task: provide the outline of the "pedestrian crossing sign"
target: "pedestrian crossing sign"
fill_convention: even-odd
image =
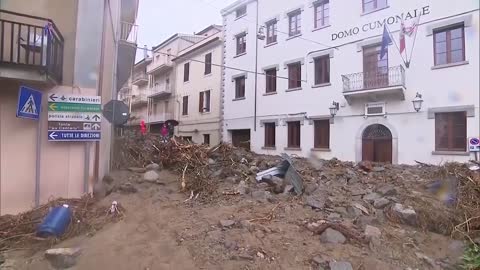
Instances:
[[[16,117],[23,118],[38,120],[40,115],[41,105],[42,93],[39,91],[25,86],[21,86],[19,92]]]

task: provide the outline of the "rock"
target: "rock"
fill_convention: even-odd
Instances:
[[[320,198],[317,196],[308,196],[306,199],[306,204],[314,209],[323,209],[325,205],[325,198]]]
[[[102,182],[108,184],[112,184],[114,182],[114,178],[110,175],[105,175],[102,180]]]
[[[363,200],[364,200],[369,203],[374,203],[374,201],[381,198],[381,195],[377,193],[370,193],[368,194],[364,196],[363,195]]]
[[[308,183],[310,184],[305,184],[305,191],[304,191],[306,195],[310,195],[314,193],[318,188],[319,187],[315,184],[312,184]]]
[[[345,207],[334,207],[333,210],[338,213],[342,215],[343,216],[349,215],[348,214],[348,213]]]
[[[384,167],[376,166],[377,167],[373,167],[373,171],[376,172],[381,172],[385,171],[385,168]]]
[[[371,257],[372,256],[366,256],[363,262],[363,269],[368,270],[404,270],[401,268],[395,267],[389,264],[379,260]]]
[[[251,166],[250,168],[250,172],[252,172],[254,174],[258,173],[260,170],[257,166]]]
[[[384,198],[378,198],[380,199],[376,199],[373,204],[376,209],[382,209],[386,207],[390,202],[388,199]]]
[[[217,178],[221,176],[223,172],[223,170],[224,169],[220,168],[211,175],[213,178]]]
[[[238,178],[234,176],[230,176],[225,179],[226,181],[227,182],[233,184],[237,184],[238,182]]]
[[[45,252],[45,256],[46,258],[54,268],[58,268],[62,269],[69,268],[75,265],[76,263],[76,259],[81,253],[81,249],[79,248],[57,248],[55,249],[50,249]]]
[[[210,158],[208,160],[208,164],[211,165],[212,165],[216,164],[216,161]]]
[[[245,181],[240,181],[240,182],[237,187],[237,191],[242,195],[248,194],[249,193],[249,189]]]
[[[368,225],[366,225],[365,230],[365,235],[368,239],[375,238],[380,238],[381,234],[381,230],[376,227]]]
[[[341,233],[333,229],[329,228],[328,228],[321,234],[320,239],[322,243],[342,244],[346,242],[346,240],[345,236]]]
[[[372,171],[373,167],[371,163],[367,161],[361,161],[363,162],[359,162],[358,165],[361,169],[367,172],[368,172]]]
[[[150,182],[156,182],[159,178],[159,176],[157,172],[153,171],[148,171],[144,174],[143,178],[145,181]]]
[[[254,226],[253,226],[252,222],[251,222],[247,220],[243,220],[239,222],[241,223],[240,224],[241,228],[242,228],[246,229],[250,231],[252,230]]]
[[[233,227],[231,226],[235,225],[236,222],[233,220],[220,220],[220,225],[223,227]]]
[[[397,191],[394,186],[390,185],[386,185],[377,189],[377,193],[378,193],[384,196],[393,196],[397,194]]]
[[[320,256],[316,256],[312,258],[312,261],[317,264],[319,265],[324,263],[326,261]]]
[[[225,248],[229,250],[236,250],[238,247],[238,243],[236,241],[229,239],[225,239],[224,243],[223,243]]]
[[[372,216],[360,216],[355,219],[354,224],[363,229],[365,229],[367,225],[373,224],[378,225],[380,224],[378,220],[374,217]]]
[[[353,219],[355,219],[363,215],[363,212],[359,209],[355,207],[351,206],[347,207],[347,216]]]
[[[271,200],[272,200],[272,194],[270,192],[262,190],[260,190],[252,192],[252,198],[260,202],[267,202]]]
[[[131,167],[127,169],[130,171],[136,173],[145,173],[146,171],[146,169],[145,168]]]
[[[148,171],[156,171],[161,169],[160,165],[155,163],[152,163],[148,165],[144,168]]]
[[[329,263],[330,269],[331,270],[353,270],[351,263],[342,261],[337,262],[333,261]]]
[[[118,190],[123,193],[127,194],[131,193],[134,193],[138,192],[137,188],[131,183],[129,182],[127,182],[118,187]]]
[[[338,213],[330,213],[327,218],[330,220],[337,220],[341,219],[341,215]]]
[[[406,207],[401,204],[397,203],[391,208],[391,209],[394,215],[398,217],[404,223],[408,225],[415,226],[417,225],[417,215],[414,209],[410,207]]]
[[[422,253],[418,252],[415,252],[415,255],[420,259],[421,259],[427,263],[433,268],[436,270],[440,270],[438,266],[436,265],[435,260],[434,260],[431,258]]]
[[[292,185],[286,185],[284,189],[283,194],[289,194],[289,193],[294,191],[294,186]]]

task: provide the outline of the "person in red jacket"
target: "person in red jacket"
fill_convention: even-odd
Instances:
[[[147,130],[146,131],[146,126],[144,120],[142,120],[140,124],[140,130],[142,135],[145,135]]]
[[[166,124],[163,124],[161,130],[161,134],[164,142],[167,142],[168,140],[169,131]]]

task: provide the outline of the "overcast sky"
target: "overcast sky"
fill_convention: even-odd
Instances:
[[[160,43],[167,38],[176,33],[187,33],[191,34],[199,31],[212,24],[221,24],[222,20],[219,11],[236,0],[140,0],[139,11],[137,21],[139,26],[138,33],[138,44],[140,48],[146,45],[150,48]],[[137,56],[137,60],[143,58],[143,52],[139,50]]]

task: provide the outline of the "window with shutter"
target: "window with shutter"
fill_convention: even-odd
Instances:
[[[204,93],[206,92],[200,92],[199,95],[199,112],[202,113],[204,112]]]
[[[277,79],[277,72],[276,68],[274,68],[265,71],[266,83],[266,93],[274,93],[277,91],[277,87],[276,83]]]
[[[292,122],[288,122],[288,147],[291,148],[300,148],[300,142],[301,144],[300,135],[301,135],[300,130],[300,125],[301,127],[300,121],[294,121]]]
[[[209,53],[205,55],[205,70],[204,74],[206,75],[211,74],[212,68],[212,53]]]
[[[289,83],[288,87],[289,89],[300,88],[301,86],[301,63],[299,62],[297,63],[290,64],[288,65]]]
[[[330,81],[330,58],[329,54],[324,56],[320,57],[314,59],[315,78],[315,85],[319,85],[329,83]]]
[[[185,63],[184,66],[184,82],[190,81],[189,80],[189,71],[190,63]]]
[[[188,96],[184,96],[183,98],[183,102],[182,115],[188,115]]]
[[[275,147],[276,142],[275,139],[276,133],[275,128],[276,130],[276,124],[274,123],[266,123],[264,124],[265,132],[265,141],[264,146],[267,147]]]
[[[434,53],[435,65],[441,65],[459,62],[465,61],[465,49],[464,26],[462,25],[440,30],[434,32]]]
[[[237,99],[246,97],[245,96],[245,77],[243,76],[235,79],[235,98]]]
[[[467,137],[466,112],[452,112],[448,113],[435,113],[435,139],[436,151],[466,151],[467,145]]]
[[[315,120],[314,123],[314,148],[319,149],[329,149],[330,145],[329,146],[330,136],[330,120],[326,119],[327,120]]]

